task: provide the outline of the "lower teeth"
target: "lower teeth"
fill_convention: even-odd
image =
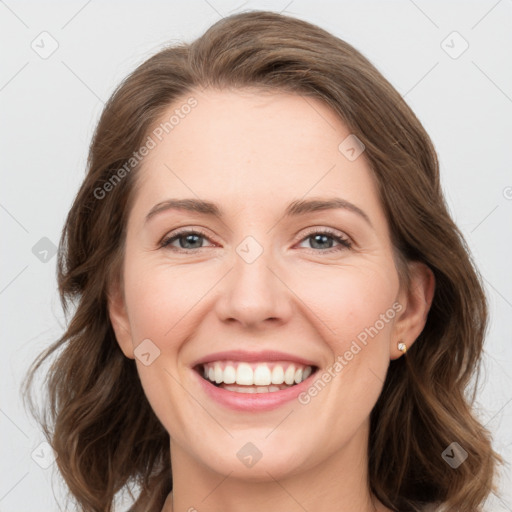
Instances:
[[[291,385],[283,384],[279,385],[261,386],[244,386],[233,384],[226,384],[222,383],[217,387],[221,387],[226,390],[234,392],[243,393],[261,393],[274,392],[279,391],[293,386]]]

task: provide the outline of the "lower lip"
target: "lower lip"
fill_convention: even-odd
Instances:
[[[224,406],[238,411],[261,412],[275,409],[286,403],[295,399],[310,386],[311,379],[317,372],[312,373],[306,380],[289,388],[278,391],[263,393],[241,393],[225,390],[225,389],[214,385],[204,378],[196,371],[192,370],[198,379],[204,391],[214,400],[218,403]]]

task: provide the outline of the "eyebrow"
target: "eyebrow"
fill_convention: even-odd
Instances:
[[[369,225],[373,227],[369,217],[361,208],[346,200],[337,197],[326,199],[314,198],[306,200],[296,200],[290,203],[286,209],[284,215],[286,217],[293,217],[326,210],[337,209],[344,209],[356,214],[365,220]],[[203,199],[169,199],[159,203],[150,210],[146,217],[146,222],[159,213],[168,210],[172,209],[197,213],[213,217],[220,219],[224,219],[224,213],[218,205],[212,202],[204,200]]]

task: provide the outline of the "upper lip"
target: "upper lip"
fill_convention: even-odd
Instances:
[[[213,353],[205,356],[204,356],[192,363],[192,367],[212,362],[225,360],[249,362],[285,361],[295,362],[307,366],[316,366],[314,362],[299,356],[282,352],[270,350],[255,352],[251,352],[240,350],[232,350]]]

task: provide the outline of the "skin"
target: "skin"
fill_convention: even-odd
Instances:
[[[350,162],[337,148],[350,132],[332,109],[319,101],[290,94],[252,90],[207,90],[193,93],[199,104],[147,155],[137,177],[137,191],[128,222],[121,282],[110,291],[109,312],[119,344],[126,357],[134,358],[134,348],[148,338],[161,352],[148,367],[135,358],[143,388],[155,413],[170,434],[173,491],[162,510],[210,512],[302,511],[338,512],[388,510],[370,493],[367,482],[369,415],[380,394],[390,361],[402,355],[396,344],[401,340],[410,348],[424,326],[435,288],[432,272],[422,264],[410,262],[411,288],[401,289],[393,256],[388,225],[365,154]],[[241,348],[249,351],[280,350],[316,361],[321,372],[347,351],[357,336],[396,303],[402,308],[307,406],[294,400],[274,410],[257,414],[230,410],[206,397],[190,365],[194,360],[213,352]],[[347,209],[325,210],[290,218],[282,217],[286,206],[295,199],[339,197],[356,205],[366,213],[371,223]],[[217,203],[225,213],[222,221],[200,213],[165,210],[144,221],[153,206],[170,198],[199,198]],[[264,250],[250,265],[237,254],[236,247],[250,234]],[[207,236],[187,242],[185,236],[163,249],[158,243],[179,228],[201,229]],[[235,454],[249,441],[258,447],[263,456],[251,469],[242,464]],[[350,249],[330,238],[317,244],[313,235],[326,227],[352,241]],[[166,119],[186,98],[170,106]]]

